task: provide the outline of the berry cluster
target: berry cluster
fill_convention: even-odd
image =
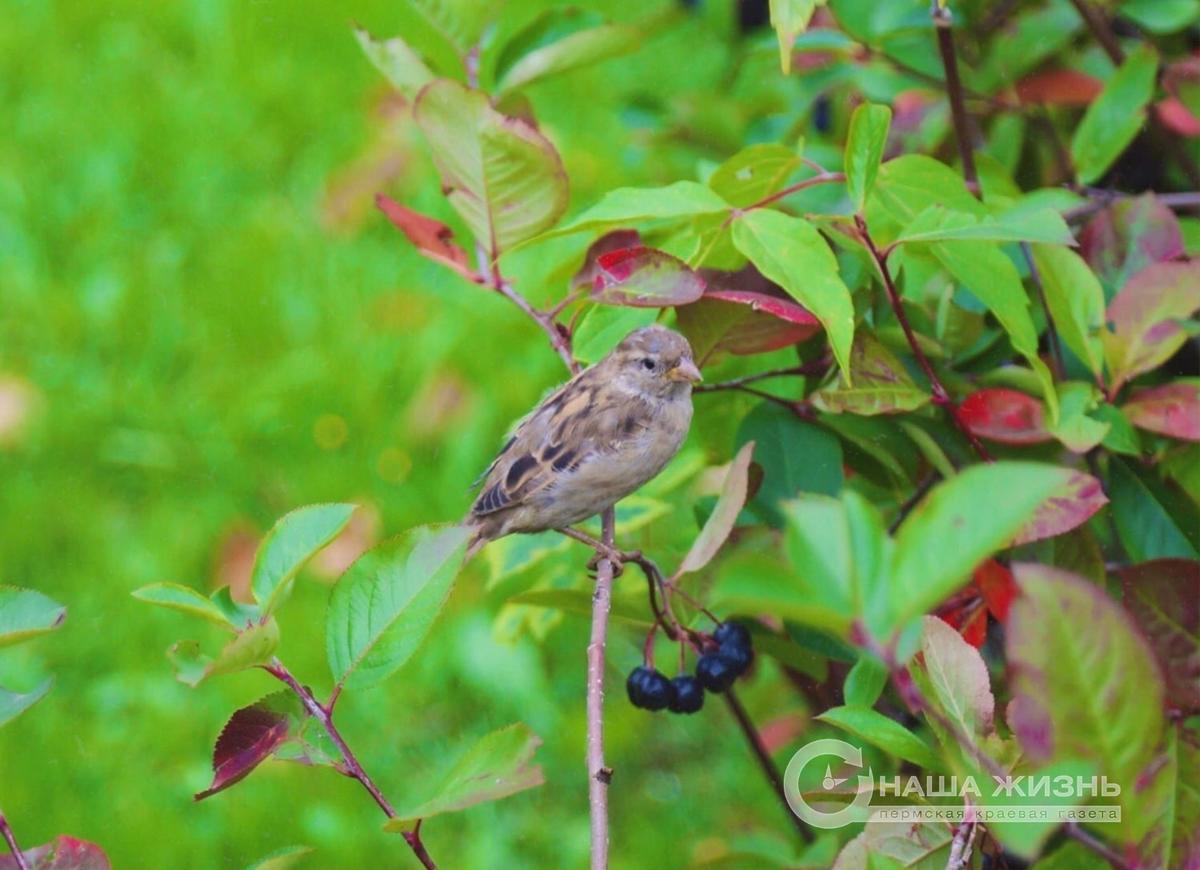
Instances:
[[[750,634],[744,626],[735,622],[726,622],[718,625],[712,637],[718,649],[701,655],[697,663],[695,676],[683,675],[670,679],[652,667],[640,666],[631,671],[626,686],[629,699],[635,707],[652,711],[668,709],[672,712],[689,714],[699,711],[703,707],[704,690],[719,693],[729,688],[749,667],[753,659],[753,653]]]

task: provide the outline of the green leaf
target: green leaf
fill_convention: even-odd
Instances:
[[[844,162],[847,188],[857,210],[861,213],[873,188],[887,140],[891,119],[891,111],[887,106],[866,103],[856,108],[851,118],[845,150]]]
[[[752,440],[756,443],[755,461],[764,469],[763,483],[750,504],[775,525],[780,522],[779,503],[802,492],[837,494],[843,485],[842,450],[836,437],[820,427],[799,419],[787,409],[765,402],[752,409],[737,431],[736,442],[739,448]]]
[[[177,680],[194,688],[208,678],[257,667],[270,661],[279,644],[279,628],[273,616],[264,623],[255,623],[243,630],[225,644],[215,658],[206,654],[196,641],[179,641],[167,650],[167,655],[175,668]]]
[[[881,695],[889,676],[887,668],[872,655],[862,654],[847,675],[843,689],[843,694],[847,707],[873,707]]]
[[[414,107],[414,117],[428,143],[449,200],[465,221],[478,243],[494,258],[500,253],[553,227],[568,205],[568,180],[557,150],[544,136],[524,120],[507,117],[493,109],[486,95],[448,79],[439,79],[422,89]]]
[[[907,224],[894,243],[963,240],[1002,242],[1039,242],[1060,245],[1074,244],[1074,237],[1062,217],[1055,211],[1045,208],[1015,211],[997,216],[978,216],[970,213],[951,210],[935,203],[928,207]]]
[[[219,606],[192,588],[172,583],[158,583],[144,586],[131,593],[135,599],[202,618],[229,630],[235,630],[235,626]]]
[[[710,608],[722,613],[755,613],[768,612],[780,618],[844,637],[849,636],[853,615],[851,609],[838,597],[827,595],[817,579],[801,572],[770,555],[735,549],[716,566],[716,579],[710,594]],[[638,602],[644,615],[646,608]]]
[[[296,509],[280,519],[259,546],[252,574],[251,587],[263,615],[272,613],[287,592],[291,582],[305,562],[326,545],[346,526],[355,508],[353,504],[317,504]]]
[[[573,353],[578,360],[590,365],[607,355],[631,331],[656,322],[659,311],[653,308],[619,307],[596,305],[588,311],[580,322],[574,336]]]
[[[1048,427],[1053,436],[1074,453],[1084,454],[1103,441],[1109,430],[1110,424],[1089,416],[1090,412],[1099,406],[1100,394],[1098,388],[1090,383],[1078,381],[1065,381],[1057,385],[1060,411],[1058,420]]]
[[[789,178],[801,165],[801,160],[795,150],[773,143],[767,144],[763,143],[748,146],[720,165],[708,179],[708,186],[732,206],[745,207],[760,200],[781,189]]]
[[[50,631],[62,625],[66,617],[66,608],[37,590],[0,585],[0,647],[11,645]]]
[[[1057,396],[1051,375],[1038,353],[1038,334],[1029,310],[1029,302],[1019,275],[1011,260],[995,244],[973,241],[944,241],[931,244],[930,249],[944,267],[991,311],[1008,334],[1014,349],[1025,357],[1042,383],[1051,421],[1058,420]]]
[[[1117,457],[1111,457],[1109,467],[1109,483],[1114,523],[1121,541],[1129,555],[1136,563],[1163,558],[1200,559],[1193,537],[1200,531],[1200,525],[1189,529],[1175,514],[1185,518],[1194,514],[1194,506],[1189,508],[1184,493],[1175,493],[1148,473],[1139,471],[1131,464]]]
[[[1196,22],[1200,15],[1200,0],[1127,0],[1119,5],[1119,14],[1130,19],[1145,30],[1158,34],[1164,34],[1176,32]]]
[[[867,218],[876,242],[882,244],[893,240],[900,230],[931,206],[938,205],[948,209],[983,217],[987,214],[984,206],[966,188],[960,174],[944,164],[924,155],[906,155],[887,161],[881,166],[868,203]]]
[[[313,847],[304,845],[292,845],[275,850],[270,853],[250,866],[247,870],[287,870],[299,864],[305,856],[313,852]]]
[[[781,68],[784,74],[791,73],[791,57],[796,36],[805,31],[817,5],[824,5],[824,0],[769,0],[770,21],[778,36]]]
[[[854,331],[854,306],[848,289],[840,277],[837,260],[822,235],[806,220],[767,209],[758,209],[740,215],[733,223],[732,237],[736,247],[751,260],[765,276],[779,285],[820,320],[825,329],[835,356],[846,378],[850,383],[850,354]]]
[[[748,473],[755,442],[749,441],[743,445],[728,468],[716,505],[675,574],[676,579],[684,574],[700,570],[713,559],[732,531],[746,500],[748,485]]]
[[[1101,587],[1066,572],[1036,564],[1018,564],[1013,569],[1021,592],[1011,607],[1006,643],[1013,700],[1009,709],[1009,723],[1027,754],[1035,761],[1094,759],[1108,779],[1121,785],[1121,803],[1128,810],[1136,792],[1135,783],[1153,757],[1163,729],[1163,685],[1150,650],[1125,613]],[[1123,812],[1122,827],[1127,833],[1149,822]]]
[[[421,88],[433,80],[434,76],[417,53],[400,37],[383,40],[373,37],[366,29],[357,26],[353,28],[355,37],[369,60],[401,94],[409,100],[413,100]]]
[[[941,763],[929,745],[895,721],[872,709],[864,707],[841,706],[832,708],[817,716],[818,720],[830,723],[889,753],[929,771],[936,771],[942,768]]]
[[[545,608],[590,617],[593,610],[592,592],[579,589],[557,588],[555,589],[537,589],[517,594],[507,599],[508,604]],[[624,601],[613,601],[610,615],[615,619],[647,631],[653,625],[650,614],[643,601],[639,601],[636,606]]]
[[[1077,253],[1064,247],[1045,245],[1037,245],[1032,248],[1033,259],[1044,290],[1049,311],[1058,332],[1066,345],[1088,368],[1097,379],[1101,376],[1103,368],[1103,346],[1101,340],[1105,317],[1105,299],[1103,289],[1095,274]]]
[[[465,551],[469,530],[461,526],[415,528],[361,556],[338,582],[331,596],[326,622],[327,652],[331,671],[337,686],[362,688],[382,681],[408,660],[426,636],[447,599]]]
[[[384,825],[384,831],[399,833],[411,830],[417,821],[448,812],[454,812],[485,802],[498,800],[543,784],[544,779],[540,766],[529,764],[542,741],[523,724],[518,723],[488,734],[477,743],[458,761],[437,786],[429,791],[427,797],[413,800],[397,808],[396,816]]]
[[[899,624],[928,610],[967,582],[976,566],[999,549],[1006,547],[1043,501],[1069,482],[1071,469],[1021,462],[997,462],[972,467],[939,484],[919,503],[898,530],[892,568],[892,589],[899,608]]]
[[[496,65],[496,90],[498,94],[510,92],[546,78],[636,51],[639,47],[641,39],[638,31],[626,25],[607,24],[577,29],[562,35],[566,18],[579,17],[577,9],[551,9],[544,13],[509,43]]]
[[[979,651],[965,640],[960,633],[938,617],[926,616],[923,621],[920,665],[928,679],[935,700],[944,715],[967,735],[984,736],[992,730],[995,703],[987,667]]]
[[[676,220],[729,211],[730,205],[708,187],[693,181],[679,181],[667,186],[656,188],[620,188],[609,192],[596,204],[562,226],[538,236],[535,241],[541,241],[577,232],[599,228],[626,227],[652,220]]]
[[[860,333],[856,336],[852,350],[850,365],[853,382],[849,385],[835,382],[822,388],[811,395],[810,400],[817,409],[833,413],[848,413],[866,416],[902,413],[920,408],[930,401],[931,396],[915,384],[901,361],[884,345],[867,333]]]
[[[1070,150],[1078,181],[1083,184],[1093,183],[1112,165],[1132,140],[1145,122],[1147,104],[1153,95],[1158,64],[1157,54],[1148,43],[1143,42],[1125,61],[1109,80],[1100,95],[1090,104],[1071,141]]]
[[[30,707],[48,693],[54,682],[53,678],[48,678],[31,690],[24,693],[11,691],[0,687],[0,725],[3,725]]]

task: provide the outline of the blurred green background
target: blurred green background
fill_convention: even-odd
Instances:
[[[231,711],[276,688],[264,673],[243,673],[188,689],[175,681],[163,651],[180,637],[214,642],[216,631],[134,601],[128,593],[147,582],[178,581],[207,591],[244,571],[255,538],[291,507],[324,500],[362,503],[359,544],[418,523],[457,520],[469,505],[468,487],[509,426],[562,373],[536,330],[505,303],[419,258],[370,205],[375,190],[449,220],[428,156],[350,34],[353,19],[382,35],[404,32],[412,13],[396,2],[321,3],[310,0],[61,3],[9,0],[0,34],[0,382],[0,582],[40,589],[69,607],[63,630],[0,655],[0,683],[24,690],[49,673],[58,681],[48,697],[0,731],[0,803],[25,848],[66,833],[101,843],[117,867],[242,867],[280,846],[313,845],[307,866],[411,866],[415,862],[359,786],[329,771],[270,761],[233,789],[196,804],[190,795],[209,784],[211,744]],[[588,849],[584,738],[584,618],[508,609],[478,564],[461,577],[450,607],[415,660],[382,687],[347,695],[338,708],[344,734],[387,793],[398,800],[487,731],[521,719],[543,737],[544,787],[428,823],[424,841],[444,867],[582,866]],[[697,160],[719,160],[738,148],[748,119],[701,95],[736,91],[738,76],[778,75],[772,35],[756,37],[752,63],[732,66],[738,48],[731,3],[708,3],[700,13],[677,13],[640,52],[529,89],[542,129],[561,149],[571,178],[573,211],[612,187],[695,177]],[[609,760],[617,771],[612,792],[614,867],[683,866],[728,852],[740,836],[789,840],[791,829],[720,704],[695,717],[650,717],[626,704],[618,686],[637,658],[638,634],[617,628],[610,657]],[[328,690],[322,619],[337,554],[304,575],[282,617],[282,658],[321,694]],[[720,414],[705,414],[684,463],[724,462],[744,400],[726,397]],[[563,291],[546,278],[582,252],[578,238],[513,263],[517,283],[539,302]],[[597,7],[622,20],[675,10],[616,0]],[[686,135],[655,141],[666,102]],[[641,580],[631,573],[619,593],[642,606]],[[761,678],[746,688],[751,708],[772,681]],[[662,541],[666,562],[680,544]],[[520,15],[545,4],[516,3]],[[653,525],[639,543],[655,546]]]

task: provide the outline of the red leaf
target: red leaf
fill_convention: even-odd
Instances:
[[[987,619],[987,610],[982,605],[982,599],[975,597],[964,605],[937,612],[938,617],[960,633],[966,642],[977,648],[981,647],[986,639]]]
[[[1183,102],[1173,97],[1168,97],[1158,102],[1154,108],[1158,118],[1169,130],[1185,137],[1193,138],[1200,137],[1200,119],[1196,118]]]
[[[1098,213],[1085,227],[1079,236],[1080,252],[1106,285],[1113,289],[1119,289],[1129,277],[1151,264],[1171,260],[1184,254],[1184,245],[1178,221],[1173,212],[1159,201],[1153,194],[1148,193],[1138,197],[1119,201]]]
[[[959,415],[974,435],[1005,444],[1024,445],[1039,443],[1053,440],[1045,426],[1043,405],[1040,400],[1015,390],[1004,388],[985,388],[974,393],[965,399],[959,409]]]
[[[1063,534],[1081,525],[1106,504],[1108,500],[1099,481],[1090,475],[1074,471],[1064,488],[1039,505],[1033,516],[1018,534],[1013,543],[1018,545]]]
[[[1200,708],[1200,562],[1180,559],[1161,559],[1123,568],[1116,572],[1124,588],[1124,603],[1147,638],[1162,668],[1166,683],[1168,700],[1180,709],[1193,710]]]
[[[987,608],[1002,625],[1006,623],[1011,603],[1016,594],[1016,587],[1013,575],[1006,566],[994,559],[987,559],[974,573],[973,581],[985,600]]]
[[[664,252],[646,247],[633,247],[620,249],[601,254],[597,259],[598,270],[593,283],[593,298],[602,303],[638,307],[661,307],[686,304],[697,301],[704,293],[706,284],[703,278],[682,261]]]
[[[22,851],[25,864],[32,870],[110,870],[111,864],[102,849],[96,844],[65,835],[59,835],[52,842]],[[0,870],[14,870],[18,865],[11,855],[0,856]]]
[[[1200,441],[1200,381],[1191,380],[1176,382],[1134,392],[1121,409],[1134,425],[1146,430],[1189,441]]]
[[[194,800],[202,800],[233,785],[245,777],[287,739],[291,723],[288,709],[295,701],[286,691],[265,697],[254,704],[236,711],[223,729],[215,745],[213,759],[214,778],[209,788],[196,794]]]
[[[452,242],[453,232],[447,225],[407,208],[383,194],[376,194],[376,205],[393,224],[402,231],[421,254],[452,269],[470,280],[474,281],[478,278],[467,264],[466,251]]]
[[[1023,103],[1058,105],[1088,105],[1101,91],[1104,85],[1100,80],[1079,71],[1068,69],[1056,69],[1037,73],[1026,77],[1017,83],[1016,90],[1019,101]]]
[[[571,280],[571,287],[575,289],[593,286],[599,270],[597,261],[601,255],[625,248],[637,247],[641,245],[641,238],[637,230],[617,229],[603,235],[590,245],[585,255],[584,262]]]

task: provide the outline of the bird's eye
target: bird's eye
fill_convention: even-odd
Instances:
[[[640,361],[643,368],[647,370],[653,370],[655,367],[655,363],[653,359],[649,358],[644,358]]]

